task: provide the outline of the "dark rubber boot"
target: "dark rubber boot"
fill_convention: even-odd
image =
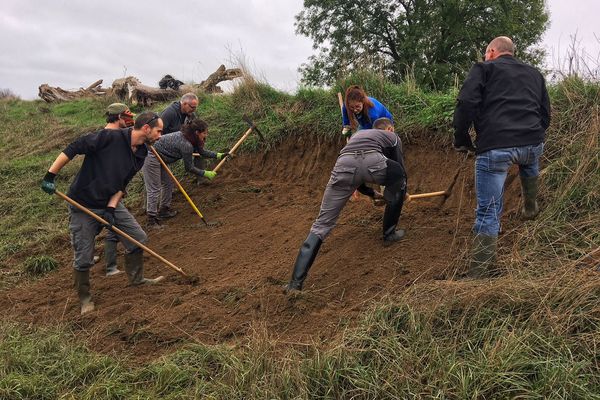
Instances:
[[[160,223],[160,221],[157,215],[149,214],[147,214],[147,218],[146,225],[147,229],[158,230],[162,229],[163,227]]]
[[[143,253],[141,250],[136,252],[125,254],[125,270],[127,274],[129,281],[130,285],[135,286],[146,284],[155,284],[160,282],[164,279],[163,275],[153,279],[144,278],[143,269]]]
[[[393,231],[386,235],[384,235],[384,247],[390,246],[391,245],[401,240],[405,237],[405,231],[402,229],[395,230],[395,227],[393,227]]]
[[[539,207],[537,201],[537,196],[539,187],[538,180],[538,176],[534,177],[520,177],[521,181],[522,193],[523,201],[524,205],[522,211],[522,216],[521,216],[523,220],[532,220],[538,215],[539,211]]]
[[[106,266],[106,276],[110,276],[122,273],[123,271],[119,270],[117,266],[117,242],[108,240],[106,240],[104,244],[104,255]]]
[[[175,217],[178,213],[176,210],[173,210],[168,207],[161,207],[158,214],[158,218],[161,219],[167,219]]]
[[[496,268],[497,237],[481,234],[477,234],[473,240],[472,257],[470,268],[466,276],[470,278],[479,279],[493,277],[498,275],[498,271]]]
[[[95,309],[94,303],[91,301],[90,286],[89,274],[89,270],[84,271],[74,270],[74,279],[75,287],[77,291],[81,307],[80,311],[81,315],[87,314]]]
[[[402,182],[397,182],[392,185],[387,186],[384,192],[384,196],[387,201],[387,204],[384,211],[383,222],[383,243],[385,247],[389,246],[401,240],[405,235],[405,231],[401,229],[396,230],[397,225],[401,214],[406,190],[403,186]]]
[[[312,265],[319,251],[322,241],[319,237],[311,232],[300,248],[294,267],[291,280],[284,290],[288,293],[295,291],[302,291],[303,283],[307,276],[308,272]]]

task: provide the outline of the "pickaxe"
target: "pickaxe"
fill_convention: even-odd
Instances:
[[[427,193],[415,194],[411,195],[407,193],[405,197],[404,203],[406,204],[412,200],[417,199],[435,197],[440,196],[444,196],[444,201],[443,199],[442,205],[450,195],[460,173],[460,167],[456,172],[453,179],[451,183],[445,191],[440,191]]]
[[[265,138],[260,131],[256,126],[247,116],[243,116],[243,120],[250,126],[249,128],[238,141],[229,151],[229,155],[233,155],[237,149],[246,139],[252,131],[255,131],[259,136],[262,141],[266,141]],[[215,172],[222,167],[223,164],[227,161],[227,157],[224,157],[217,165],[213,170]]]

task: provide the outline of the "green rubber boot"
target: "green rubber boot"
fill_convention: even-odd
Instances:
[[[497,237],[487,235],[479,234],[473,239],[472,257],[469,270],[466,276],[470,278],[479,279],[493,277],[498,275],[498,271],[496,268]]]
[[[81,309],[80,311],[81,315],[87,314],[95,309],[94,303],[91,300],[90,287],[89,274],[89,270],[83,271],[74,270],[74,279],[75,287],[77,291],[80,303]]]
[[[143,251],[138,251],[133,253],[129,253],[125,255],[125,270],[129,279],[129,283],[133,286],[136,286],[144,284],[156,284],[164,280],[163,275],[153,279],[144,278],[143,273]]]
[[[524,203],[521,216],[523,220],[532,220],[538,215],[539,211],[539,207],[537,201],[537,196],[539,188],[539,181],[537,176],[535,177],[521,177],[522,194],[523,202]]]

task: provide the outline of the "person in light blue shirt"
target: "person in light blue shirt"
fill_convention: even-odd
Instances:
[[[346,90],[345,97],[345,103],[342,109],[342,118],[343,126],[342,135],[347,138],[351,136],[353,132],[363,129],[372,129],[374,121],[380,118],[389,118],[393,124],[393,119],[392,115],[386,107],[376,99],[368,96],[360,86],[352,85]]]

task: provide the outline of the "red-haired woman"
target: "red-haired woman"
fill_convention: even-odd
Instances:
[[[349,137],[353,132],[362,129],[372,129],[373,122],[379,118],[388,118],[393,122],[393,118],[391,114],[384,105],[374,98],[368,97],[366,93],[360,86],[353,85],[347,88],[345,95],[345,103],[342,109],[343,125],[343,129],[342,133],[345,137]]]

